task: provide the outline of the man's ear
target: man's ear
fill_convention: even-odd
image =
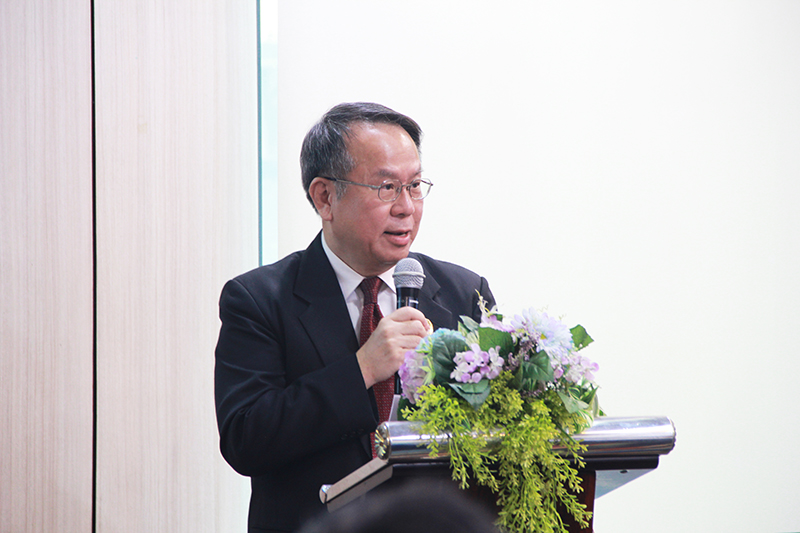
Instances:
[[[311,183],[309,187],[309,194],[320,217],[324,220],[329,221],[332,217],[332,202],[334,201],[335,189],[335,184],[329,180],[317,176]]]

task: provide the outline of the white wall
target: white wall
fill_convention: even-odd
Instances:
[[[597,342],[587,353],[600,363],[601,403],[610,415],[670,415],[679,430],[677,446],[656,471],[596,502],[596,531],[798,531],[800,520],[794,508],[800,499],[796,386],[800,360],[795,354],[793,329],[800,321],[800,208],[800,3],[771,1],[709,2],[428,2],[312,1],[281,2],[279,17],[279,256],[306,246],[320,226],[301,191],[297,158],[304,131],[329,107],[341,101],[375,100],[415,117],[424,128],[423,165],[435,184],[415,250],[463,264],[488,277],[501,309],[513,313],[530,306],[544,307],[586,326]]]

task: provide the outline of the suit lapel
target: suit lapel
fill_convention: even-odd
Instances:
[[[294,291],[295,295],[308,303],[308,307],[300,314],[299,318],[324,364],[328,364],[349,353],[355,353],[358,349],[358,343],[337,278],[325,254],[321,244],[321,233],[308,248],[299,268]]]
[[[308,248],[299,268],[294,291],[295,296],[308,303],[308,307],[299,315],[299,319],[324,365],[330,364],[338,359],[355,353],[359,349],[358,341],[338,281],[322,246],[320,233]],[[369,435],[362,435],[360,442],[366,456],[371,456],[371,447]],[[377,406],[372,389],[368,391],[373,410],[377,418]]]

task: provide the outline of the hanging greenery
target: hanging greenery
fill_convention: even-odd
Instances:
[[[593,341],[581,325],[570,329],[543,312],[529,310],[507,322],[495,311],[484,308],[481,324],[463,316],[459,331],[441,329],[427,337],[416,350],[408,353],[400,371],[405,400],[402,415],[406,420],[422,422],[421,433],[429,435],[447,435],[452,476],[465,489],[471,481],[486,486],[496,494],[499,511],[498,525],[510,532],[567,532],[558,509],[564,510],[585,528],[592,515],[576,496],[582,489],[578,469],[584,465],[579,455],[584,449],[572,436],[590,425],[598,410],[593,373],[598,367],[577,352]],[[440,444],[432,438],[428,446],[432,454],[438,454]]]

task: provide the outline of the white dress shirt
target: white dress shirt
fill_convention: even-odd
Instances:
[[[360,323],[363,306],[363,294],[358,288],[360,284],[365,278],[346,264],[329,248],[323,233],[322,240],[322,246],[339,282],[357,338],[360,331]],[[382,315],[386,316],[396,309],[396,291],[393,278],[394,266],[378,276],[383,282],[380,287],[378,295],[378,302]]]

